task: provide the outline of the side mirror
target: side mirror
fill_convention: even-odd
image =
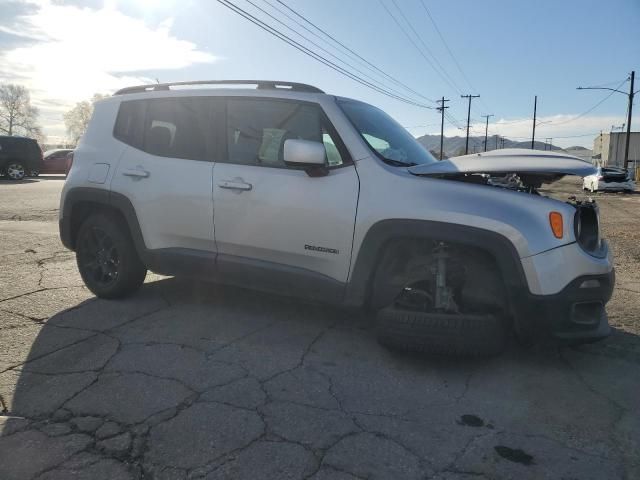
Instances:
[[[294,139],[287,139],[284,144],[284,161],[288,166],[303,167],[309,176],[315,177],[328,175],[328,169],[326,163],[326,151],[323,143],[313,141]]]

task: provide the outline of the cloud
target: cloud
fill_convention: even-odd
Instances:
[[[154,70],[181,69],[194,64],[215,62],[216,56],[198,49],[194,43],[180,39],[171,33],[173,21],[171,17],[154,26],[149,26],[142,20],[125,15],[115,7],[115,3],[106,2],[105,6],[95,9],[74,5],[53,3],[48,0],[34,2],[11,2],[15,14],[11,21],[0,24],[0,82],[17,82],[31,89],[33,104],[46,111],[46,119],[51,120],[52,112],[60,115],[75,102],[89,98],[96,92],[105,93],[126,86],[153,81],[144,74]],[[45,132],[60,135],[59,125],[52,131],[52,125],[44,124]]]

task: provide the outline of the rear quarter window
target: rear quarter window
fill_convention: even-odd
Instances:
[[[141,100],[135,100],[131,101],[123,101],[120,105],[113,133],[115,138],[129,145],[139,149],[143,149],[143,137],[146,107],[147,101]]]

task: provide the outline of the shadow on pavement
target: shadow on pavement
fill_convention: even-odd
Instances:
[[[25,178],[21,180],[10,180],[2,178],[0,178],[0,185],[19,185],[27,183],[35,183],[38,181],[37,180],[30,178]]]
[[[42,327],[23,366],[0,374],[0,392],[5,411],[0,438],[0,479],[45,478],[275,478],[465,478],[460,471],[487,478],[618,478],[638,472],[637,410],[640,339],[619,331],[608,341],[575,349],[527,351],[512,346],[503,356],[485,360],[431,359],[389,352],[377,345],[370,323],[360,314],[232,288],[175,279],[164,279],[146,284],[137,295],[122,301],[89,300],[51,317]]]

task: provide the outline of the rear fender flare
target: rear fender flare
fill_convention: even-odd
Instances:
[[[63,213],[60,222],[60,236],[63,244],[71,250],[75,250],[75,246],[74,229],[72,223],[74,211],[77,206],[88,203],[100,205],[107,209],[113,210],[121,214],[125,221],[135,245],[138,254],[144,263],[147,259],[147,249],[142,234],[135,210],[130,200],[124,195],[104,189],[87,187],[76,187],[67,192],[65,198],[63,208]]]

